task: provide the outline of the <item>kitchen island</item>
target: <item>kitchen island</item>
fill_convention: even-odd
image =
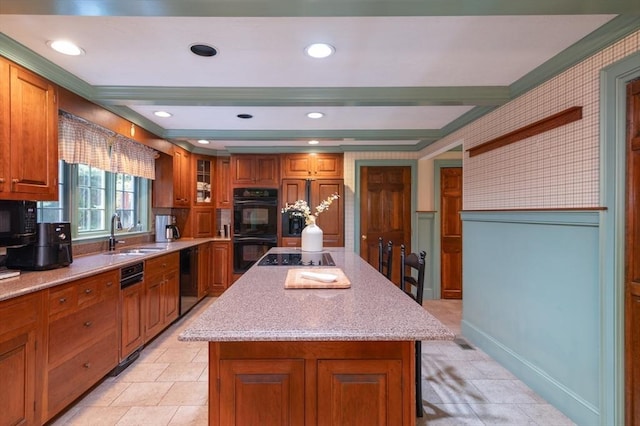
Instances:
[[[416,340],[436,340],[453,339],[455,335],[356,254],[339,249],[329,249],[337,268],[341,269],[352,285],[348,289],[284,289],[289,266],[254,266],[193,322],[179,337],[182,341],[209,341],[209,425],[415,425],[414,350]],[[291,248],[274,248],[270,252],[290,252]]]

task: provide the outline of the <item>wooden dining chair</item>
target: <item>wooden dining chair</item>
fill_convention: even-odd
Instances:
[[[401,289],[422,307],[424,289],[425,265],[426,252],[421,250],[419,254],[414,253],[406,254],[404,245],[401,245],[400,252],[401,281],[400,282]],[[416,413],[417,417],[423,417],[423,411],[421,385],[421,341],[415,341],[415,375],[416,397]],[[417,278],[413,276],[413,272],[417,272]]]
[[[387,279],[391,279],[392,272],[393,254],[393,243],[390,239],[388,242],[385,250],[383,243],[383,238],[379,236],[378,245],[378,268],[379,272],[383,274]]]

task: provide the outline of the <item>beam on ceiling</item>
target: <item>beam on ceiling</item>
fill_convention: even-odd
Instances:
[[[271,141],[322,139],[329,140],[353,139],[358,140],[436,140],[442,138],[442,131],[435,129],[374,129],[320,130],[232,130],[184,129],[169,129],[164,132],[163,137],[170,139],[176,139],[180,138],[193,139],[238,140]]]
[[[510,100],[510,88],[505,86],[431,87],[331,87],[313,88],[291,87],[262,87],[252,88],[230,87],[144,87],[122,86],[95,86],[93,100],[102,104],[123,105],[206,106],[453,106],[466,105],[495,106],[504,104]]]
[[[578,14],[639,14],[638,2],[632,0],[547,0],[525,1],[503,0],[327,0],[320,1],[308,0],[210,0],[69,0],[1,0],[0,5],[0,14],[82,15],[91,16],[250,16],[258,17],[343,16],[452,16]]]

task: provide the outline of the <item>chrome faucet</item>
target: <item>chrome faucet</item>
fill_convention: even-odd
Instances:
[[[121,229],[122,226],[120,220],[118,213],[114,213],[111,218],[110,237],[109,236],[108,246],[108,250],[110,251],[114,251],[115,249],[116,243],[118,242],[115,237],[115,229]]]

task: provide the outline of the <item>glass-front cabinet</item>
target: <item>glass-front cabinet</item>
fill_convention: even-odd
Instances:
[[[195,192],[195,203],[199,205],[212,205],[213,201],[212,193],[213,165],[214,163],[211,158],[205,157],[196,157],[195,166],[195,175],[196,179]]]

